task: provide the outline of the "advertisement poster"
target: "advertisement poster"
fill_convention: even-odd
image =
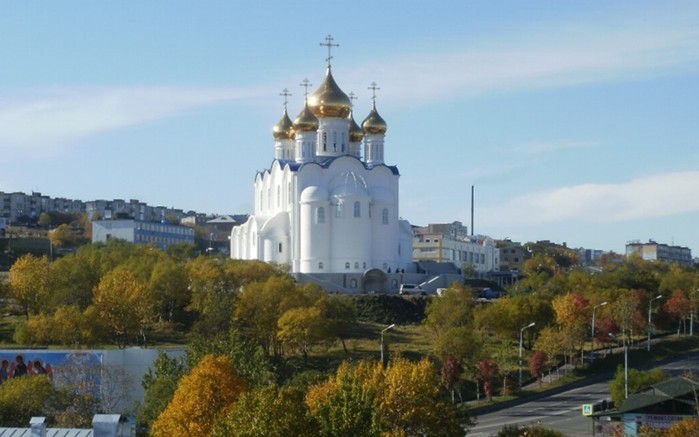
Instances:
[[[84,351],[59,351],[37,350],[0,350],[0,383],[7,379],[22,376],[30,376],[44,374],[59,385],[66,385],[79,380],[90,380],[95,387],[100,387],[101,369],[104,355],[100,352]]]

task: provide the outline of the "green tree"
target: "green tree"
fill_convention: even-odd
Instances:
[[[628,395],[637,393],[651,385],[664,381],[666,377],[662,369],[657,369],[646,371],[628,368]],[[618,407],[621,407],[625,400],[625,378],[623,365],[619,365],[616,372],[614,380],[609,383],[610,397]]]
[[[142,385],[144,389],[144,402],[138,414],[138,424],[141,429],[148,430],[171,401],[176,391],[178,382],[185,373],[185,364],[176,358],[171,358],[165,353],[161,351],[153,364],[153,368],[149,368],[142,381]]]
[[[19,377],[7,380],[0,385],[0,422],[3,426],[16,427],[25,427],[31,418],[37,416],[46,416],[59,407],[54,403],[59,397],[58,391],[45,375],[31,377]]]
[[[160,318],[172,323],[176,316],[180,315],[188,302],[189,297],[187,272],[173,259],[169,257],[161,257],[153,267],[148,282],[148,286],[155,300],[156,310]]]
[[[49,272],[49,263],[46,257],[36,257],[30,254],[21,256],[10,268],[10,297],[13,298],[22,309],[27,319],[29,319],[30,314],[37,314],[43,310],[52,307],[51,300],[51,295],[48,282]]]
[[[285,312],[278,320],[279,338],[281,342],[301,351],[305,362],[312,346],[323,340],[328,338],[328,322],[319,308],[315,307],[307,307],[293,308]]]
[[[268,387],[250,391],[243,393],[240,398],[225,417],[218,421],[213,432],[213,436],[228,437],[283,437],[290,436],[309,437],[318,435],[316,423],[310,417],[308,408],[304,402],[305,391],[287,387],[280,388],[273,385]]]

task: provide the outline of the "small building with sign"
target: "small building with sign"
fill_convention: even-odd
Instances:
[[[649,426],[653,428],[664,429],[670,428],[673,424],[687,418],[696,417],[699,406],[699,382],[683,377],[676,377],[650,386],[640,392],[631,395],[618,409],[606,411],[594,408],[595,412],[591,416],[594,422],[594,436],[618,435],[614,430],[623,430],[622,436],[638,436],[642,426]],[[583,408],[583,414],[587,415],[585,410],[586,404]]]

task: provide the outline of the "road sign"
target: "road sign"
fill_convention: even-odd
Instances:
[[[593,404],[583,404],[582,407],[582,415],[585,416],[591,416],[593,413]]]

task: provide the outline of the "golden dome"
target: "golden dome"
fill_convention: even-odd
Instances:
[[[293,126],[288,114],[286,107],[282,117],[279,121],[273,128],[273,134],[274,138],[278,140],[282,140],[293,139]]]
[[[370,113],[362,123],[362,128],[366,134],[385,134],[387,130],[387,125],[385,121],[378,113],[376,109],[375,102]]]
[[[329,117],[346,118],[349,114],[351,110],[351,102],[349,98],[339,87],[332,76],[330,67],[328,67],[325,80],[316,92],[309,96],[309,106],[315,116],[320,118]]]
[[[299,114],[296,118],[293,123],[293,130],[297,131],[312,132],[317,131],[319,125],[319,121],[310,109],[308,103],[306,103],[303,110]]]
[[[349,118],[349,141],[354,143],[361,142],[364,136],[364,132],[359,126],[354,119],[351,111],[348,120]]]

